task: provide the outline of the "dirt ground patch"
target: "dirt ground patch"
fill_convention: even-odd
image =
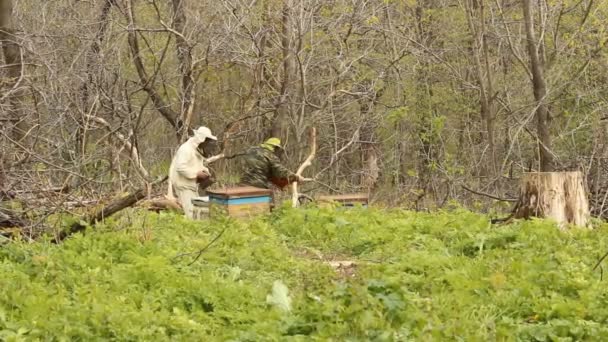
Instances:
[[[346,278],[351,278],[356,276],[356,272],[358,267],[361,263],[349,256],[336,253],[324,254],[317,250],[306,248],[299,248],[293,250],[294,255],[300,258],[304,258],[322,263],[333,268],[339,276]]]

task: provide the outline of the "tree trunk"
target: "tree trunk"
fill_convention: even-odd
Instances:
[[[472,38],[471,54],[476,69],[475,76],[479,87],[480,103],[480,115],[485,126],[484,139],[488,145],[490,156],[490,161],[489,166],[491,175],[495,175],[497,171],[496,168],[497,163],[496,158],[494,132],[495,110],[494,111],[492,72],[489,61],[489,51],[486,37],[485,22],[485,9],[483,0],[478,2],[472,0],[471,3],[465,2],[465,11],[467,15],[467,20]],[[479,18],[475,18],[475,10],[477,10]],[[478,24],[473,20],[478,19]]]
[[[20,141],[23,139],[28,129],[27,119],[22,109],[23,91],[21,86],[23,69],[22,56],[22,51],[18,42],[12,20],[13,5],[12,0],[0,0],[0,40],[6,66],[5,73],[0,74],[0,82],[1,98],[8,97],[10,105],[9,116],[7,119],[12,129],[12,134],[15,140]],[[6,76],[5,80],[1,80]]]
[[[539,57],[538,47],[534,30],[534,22],[532,16],[532,9],[531,0],[522,0],[526,33],[527,44],[530,61],[530,65],[532,76],[533,89],[536,105],[537,135],[540,164],[540,171],[545,172],[553,171],[553,157],[551,153],[551,140],[549,128],[549,113],[546,99],[547,93],[546,84],[543,73],[543,69],[541,61]]]
[[[434,169],[433,171],[433,164],[437,161],[438,157],[436,142],[436,132],[433,131],[432,123],[436,110],[433,100],[433,84],[436,82],[432,76],[430,59],[423,59],[418,68],[416,78],[416,109],[419,113],[419,118],[417,124],[417,137],[420,142],[417,159],[417,174],[416,195],[415,204],[417,209],[424,205],[425,202],[434,202],[435,198],[435,193],[432,185]],[[416,28],[416,35],[421,43],[431,52],[432,47],[432,43],[435,37],[432,27],[433,21],[432,17],[425,12],[433,9],[433,3],[429,2],[419,2],[419,5],[415,8]]]
[[[293,58],[291,51],[291,35],[290,0],[283,0],[282,21],[282,31],[281,35],[283,66],[283,77],[278,102],[271,129],[271,135],[275,137],[283,137],[286,133],[287,114],[288,114],[290,106],[288,102],[289,94],[289,88],[294,67]]]
[[[183,124],[180,131],[178,131],[179,141],[184,142],[188,137],[188,130],[191,124],[192,118],[192,108],[194,100],[194,90],[195,85],[193,71],[191,48],[185,37],[186,17],[185,4],[186,0],[172,0],[173,10],[173,28],[180,34],[176,36],[176,41],[177,55],[179,62],[182,81],[181,88],[182,97],[180,115]]]
[[[363,98],[359,99],[361,116],[364,121],[361,127],[361,153],[362,163],[364,171],[361,180],[361,186],[371,191],[375,186],[379,178],[380,170],[378,163],[378,151],[375,142],[375,128],[373,114],[375,102],[376,102],[379,95],[372,88],[368,89],[371,94],[371,99],[367,98]]]
[[[108,26],[111,10],[114,5],[114,0],[106,0],[103,4],[98,19],[99,27],[94,39],[90,46],[88,51],[85,56],[86,64],[86,77],[80,87],[82,99],[82,108],[91,108],[90,97],[91,90],[95,87],[98,87],[97,92],[101,86],[101,82],[99,82],[101,72],[97,67],[102,64],[101,61],[103,57],[100,55],[102,44],[105,38]],[[83,154],[79,157],[83,158],[86,153],[86,129],[85,122],[87,121],[85,117],[85,111],[82,110],[80,117],[76,116],[77,122],[75,144],[74,150],[78,153]],[[74,160],[69,161],[74,163]]]
[[[102,56],[100,56],[101,46],[106,36],[109,20],[110,13],[113,5],[114,5],[114,0],[106,0],[103,4],[98,19],[99,27],[94,39],[90,46],[88,51],[85,56],[86,60],[86,80],[82,83],[81,87],[83,108],[87,108],[90,106],[89,99],[90,86],[91,87],[96,84],[97,80],[94,73],[99,73],[99,69],[95,69],[101,63]]]
[[[184,129],[190,131],[189,127],[184,128],[184,123],[180,115],[171,109],[170,107],[156,90],[154,86],[154,78],[150,79],[146,71],[140,51],[137,33],[135,30],[135,20],[133,8],[133,0],[128,0],[126,3],[126,8],[125,15],[129,25],[128,33],[127,37],[130,51],[133,58],[133,63],[137,72],[142,89],[149,95],[155,107],[160,113],[171,125],[175,130],[178,138],[180,138],[179,133]]]
[[[5,170],[6,166],[5,165],[4,151],[0,151],[0,202],[4,200],[5,196],[4,194],[5,190],[5,185],[6,181]]]
[[[363,126],[361,136],[364,143],[361,144],[361,150],[362,154],[364,171],[361,183],[361,186],[371,191],[375,187],[380,175],[380,169],[378,163],[378,156],[377,149],[374,145],[374,135],[373,128]]]
[[[583,227],[587,225],[590,215],[589,206],[582,173],[578,172],[543,172],[525,173],[522,178],[519,201],[514,212],[514,218],[525,218],[534,217],[547,218],[555,220],[561,229],[565,229],[567,224],[572,224]]]
[[[608,210],[606,208],[608,200],[608,180],[605,176],[605,170],[608,170],[608,118],[604,118],[599,121],[597,130],[594,138],[596,143],[592,156],[595,156],[593,160],[593,168],[589,171],[590,195],[592,211],[593,215],[603,219],[607,218],[606,213]]]

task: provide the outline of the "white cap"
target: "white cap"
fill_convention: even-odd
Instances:
[[[204,142],[206,138],[207,139],[217,140],[217,137],[213,135],[211,131],[208,127],[202,126],[200,127],[194,131],[194,137],[196,137],[200,142]]]

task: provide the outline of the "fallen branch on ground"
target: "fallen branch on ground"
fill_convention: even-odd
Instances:
[[[490,194],[478,191],[476,191],[464,185],[461,185],[462,188],[474,194],[490,198],[495,200],[509,202],[515,202],[519,201],[517,199],[507,198],[502,198],[495,195]]]
[[[60,233],[53,241],[55,243],[59,243],[71,235],[85,230],[88,225],[93,225],[128,207],[132,206],[144,198],[148,195],[149,188],[147,185],[128,195],[114,201],[110,203],[103,208],[87,218],[83,220],[86,224],[81,223],[82,221],[74,223],[70,228]],[[150,184],[153,186],[163,183],[168,177],[164,177]]]
[[[30,223],[12,211],[8,210],[9,209],[0,208],[0,227],[27,227]]]
[[[44,189],[34,189],[16,190],[12,191],[12,193],[17,194],[25,194],[46,193],[66,193],[70,191],[70,187],[68,186],[65,186],[61,187],[52,188]]]

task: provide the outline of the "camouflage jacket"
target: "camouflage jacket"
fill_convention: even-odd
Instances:
[[[256,146],[248,149],[244,156],[243,155],[244,167],[243,174],[241,178],[241,183],[247,185],[262,188],[271,188],[270,178],[286,178],[291,182],[295,180],[295,174],[290,171],[281,164],[279,158],[271,151],[261,146]]]

